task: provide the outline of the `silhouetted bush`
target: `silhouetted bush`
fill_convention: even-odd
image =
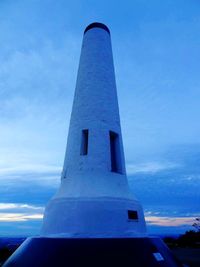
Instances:
[[[199,248],[200,248],[200,232],[194,231],[190,230],[192,231],[187,231],[185,234],[181,235],[177,238],[169,237],[165,237],[163,240],[170,248],[179,247]]]
[[[178,245],[181,247],[191,247],[200,248],[200,232],[198,232],[191,230],[192,231],[187,231],[185,234],[180,236],[177,241],[178,241]]]
[[[200,217],[196,217],[198,218],[195,218],[195,221],[192,226],[199,232],[200,232]]]

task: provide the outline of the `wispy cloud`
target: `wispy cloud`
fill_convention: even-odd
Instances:
[[[43,216],[44,207],[40,206],[31,205],[23,203],[0,203],[0,222],[15,222],[33,220],[40,220],[44,217]]]
[[[0,213],[0,222],[20,222],[34,220],[41,220],[43,218],[43,214],[38,213],[29,215],[28,214],[16,213]]]
[[[45,173],[60,174],[60,173],[62,169],[60,166],[56,166],[40,164],[18,164],[18,166],[14,166],[2,167],[0,170],[0,177],[4,175],[10,175],[20,173]]]
[[[180,165],[176,163],[170,162],[145,162],[143,163],[127,164],[127,171],[129,175],[140,173],[155,173],[166,170],[169,170],[180,167]]]
[[[43,218],[43,214],[35,213],[37,214],[31,214],[31,215],[19,213],[0,213],[0,222],[17,222],[22,221],[37,220],[41,220]]]
[[[186,226],[184,225],[191,226],[194,222],[194,217],[168,217],[150,216],[146,216],[146,220],[147,224],[151,225],[162,226],[168,227],[177,226]]]
[[[0,162],[0,184],[1,186],[5,186],[7,185],[11,186],[15,184],[17,179],[18,185],[19,186],[23,186],[24,183],[31,186],[33,184],[56,188],[59,185],[62,168],[59,166],[52,165],[48,164],[20,163],[18,165],[15,163],[12,165],[3,166],[1,167],[2,164]]]
[[[43,207],[39,206],[36,206],[27,204],[11,203],[0,203],[0,210],[18,209],[34,210],[43,210]]]

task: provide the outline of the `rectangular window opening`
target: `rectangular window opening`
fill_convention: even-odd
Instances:
[[[131,220],[138,220],[138,215],[137,211],[129,210],[128,211],[128,219]]]
[[[118,134],[111,131],[109,132],[110,140],[110,148],[111,166],[111,171],[113,172],[122,173],[121,160],[121,154],[120,149],[119,138]]]
[[[87,155],[88,153],[88,137],[89,133],[88,129],[84,129],[83,131],[82,129],[82,133],[81,148],[80,155]]]

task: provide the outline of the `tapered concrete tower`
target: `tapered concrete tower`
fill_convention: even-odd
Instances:
[[[60,189],[46,207],[42,232],[43,235],[60,235],[72,237],[103,237],[136,236],[145,234],[145,223],[142,209],[138,201],[133,197],[128,185],[126,174],[118,105],[115,77],[113,62],[110,33],[109,30],[105,25],[98,23],[93,23],[87,27],[84,33],[76,87],[69,130],[66,153],[62,175]]]
[[[67,146],[60,187],[58,191],[48,204],[45,211],[41,236],[27,239],[5,263],[4,267],[56,267],[78,267],[82,266],[93,267],[114,267],[118,266],[151,267],[181,267],[165,245],[160,239],[146,236],[144,216],[141,206],[130,191],[127,181],[120,123],[115,78],[109,29],[102,23],[93,23],[87,27],[84,33],[80,62],[69,130]]]

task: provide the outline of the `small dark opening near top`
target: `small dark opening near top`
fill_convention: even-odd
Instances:
[[[82,136],[81,145],[81,149],[80,154],[83,155],[87,155],[88,153],[88,137],[89,133],[88,129],[84,129],[83,131],[82,129]]]
[[[111,171],[113,172],[122,173],[121,155],[119,140],[119,137],[117,133],[111,131],[109,132],[110,140],[110,148],[111,166]]]
[[[86,27],[86,28],[84,32],[84,34],[89,30],[93,28],[99,28],[103,29],[109,33],[110,35],[110,30],[109,29],[105,24],[97,22],[95,22],[90,24]]]
[[[128,219],[133,220],[138,220],[138,215],[137,211],[129,210],[128,211]]]

